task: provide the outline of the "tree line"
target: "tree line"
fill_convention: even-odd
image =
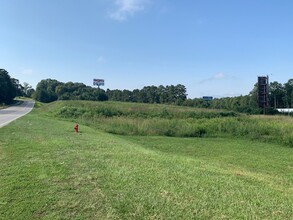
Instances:
[[[78,83],[68,82],[66,83],[60,82],[54,79],[45,79],[47,80],[42,80],[37,84],[36,91],[34,95],[34,98],[38,101],[46,103],[52,102],[58,100],[83,100],[100,101],[104,101],[108,100],[108,98],[104,90],[100,89],[96,89],[86,85],[82,83]]]
[[[4,69],[0,69],[0,104],[5,103],[3,104],[8,104],[12,103],[15,97],[18,96],[32,97],[33,94],[35,90],[31,87],[28,83],[20,84],[18,79],[12,78],[10,76],[8,72]]]
[[[276,81],[270,83],[269,89],[270,93],[269,100],[269,105],[274,108],[293,108],[293,79],[289,79],[286,83],[282,84]]]
[[[71,82],[63,83],[53,79],[46,79],[38,83],[35,94],[35,99],[42,102],[50,102],[58,100],[74,100],[111,101],[133,102],[144,103],[173,104],[193,107],[217,109],[224,109],[251,114],[257,114],[262,112],[257,103],[257,84],[255,84],[251,92],[247,95],[235,97],[216,98],[210,101],[206,101],[201,98],[188,99],[185,86],[180,84],[176,85],[158,86],[146,86],[141,89],[135,89],[131,91],[126,89],[122,90],[117,89],[113,90],[107,89],[106,91],[99,88],[93,88],[82,83],[75,83]],[[275,81],[270,83],[269,88],[269,104],[270,108],[266,111],[270,113],[274,113],[276,108],[293,108],[293,79],[289,79],[287,83],[282,84]]]
[[[230,97],[214,99],[211,101],[206,101],[200,98],[188,99],[182,104],[188,106],[199,107],[217,109],[224,109],[236,111],[244,113],[255,114],[263,113],[263,109],[259,108],[257,103],[258,95],[258,86],[256,82],[252,90],[249,94],[244,96]],[[286,83],[283,84],[276,81],[269,83],[268,106],[267,112],[272,114],[275,113],[277,108],[293,108],[293,79],[289,79]]]
[[[257,103],[257,84],[255,84],[252,90],[248,95],[235,97],[217,98],[210,101],[206,101],[201,98],[188,99],[185,86],[180,84],[176,85],[158,86],[146,86],[141,89],[127,90],[109,89],[105,90],[98,88],[94,88],[81,83],[65,82],[67,83],[60,82],[54,79],[46,79],[39,82],[35,90],[27,83],[21,85],[17,79],[11,78],[6,70],[0,68],[0,103],[11,103],[16,96],[21,96],[32,97],[38,101],[44,102],[46,103],[58,100],[74,100],[109,101],[135,102],[142,103],[174,104],[184,106],[217,109],[224,109],[253,114],[257,114],[262,112]],[[273,113],[275,108],[293,108],[293,79],[289,79],[286,83],[283,84],[276,81],[269,83],[269,107],[268,112]]]
[[[173,104],[182,105],[185,100],[187,99],[186,88],[184,85],[179,84],[175,86],[173,85],[162,86],[164,85],[156,86],[146,86],[141,89],[136,89],[132,91],[128,90],[107,90],[106,93],[109,98],[109,100],[116,101],[132,102],[147,103],[169,104]]]
[[[47,79],[39,82],[36,88],[34,96],[36,100],[47,103],[58,100],[82,100],[101,101],[105,101],[109,100],[112,101],[135,102],[148,103],[175,104],[180,105],[187,99],[186,88],[182,84],[167,86],[146,86],[141,89],[136,89],[132,91],[128,90],[119,90],[117,89],[113,90],[107,89],[106,91],[102,89],[98,88],[93,88],[82,83],[78,83],[68,82],[66,83],[60,82],[54,79]]]

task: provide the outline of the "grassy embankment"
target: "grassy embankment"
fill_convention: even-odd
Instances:
[[[105,130],[110,129],[115,118],[100,115],[105,124],[97,125],[98,116],[90,122],[83,114],[77,117],[92,126],[91,128],[80,123],[81,134],[73,134],[73,123],[52,117],[55,113],[59,114],[58,105],[65,105],[65,102],[47,105],[14,122],[8,126],[0,129],[0,219],[291,219],[293,215],[293,202],[292,149],[276,143],[257,142],[243,138],[235,139],[214,137],[210,138],[191,138],[152,136],[126,136],[108,134],[96,129],[100,126]],[[120,111],[131,111],[141,105],[103,103],[105,105],[121,107]],[[160,117],[137,117],[138,124],[171,119]],[[164,107],[164,111],[178,113],[193,110],[174,107]],[[136,120],[131,114],[117,119],[117,125],[123,122],[119,120]],[[225,120],[237,120],[237,116],[221,118]],[[162,106],[148,106],[155,112]],[[208,120],[221,120],[216,116]],[[213,136],[206,131],[205,136]],[[178,122],[185,119],[177,117]],[[203,117],[197,120],[207,120]]]
[[[286,145],[293,148],[293,117],[275,116],[253,116],[241,115],[234,112],[214,110],[200,109],[185,107],[161,105],[137,104],[130,103],[108,102],[66,101],[46,105],[46,111],[47,115],[65,119],[76,120],[82,123],[105,131],[109,133],[124,135],[152,135],[182,137],[214,137],[245,138],[268,142],[273,142]]]

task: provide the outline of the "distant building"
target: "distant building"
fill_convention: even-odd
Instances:
[[[283,113],[293,113],[293,108],[280,108],[276,109],[278,112]]]

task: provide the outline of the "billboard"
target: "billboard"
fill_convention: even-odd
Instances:
[[[104,79],[93,79],[93,85],[96,86],[104,86]]]
[[[208,101],[212,101],[213,99],[213,97],[211,96],[203,96],[203,100]]]

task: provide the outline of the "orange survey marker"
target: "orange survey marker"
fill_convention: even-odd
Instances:
[[[75,133],[78,133],[78,123],[76,123],[74,127]]]

